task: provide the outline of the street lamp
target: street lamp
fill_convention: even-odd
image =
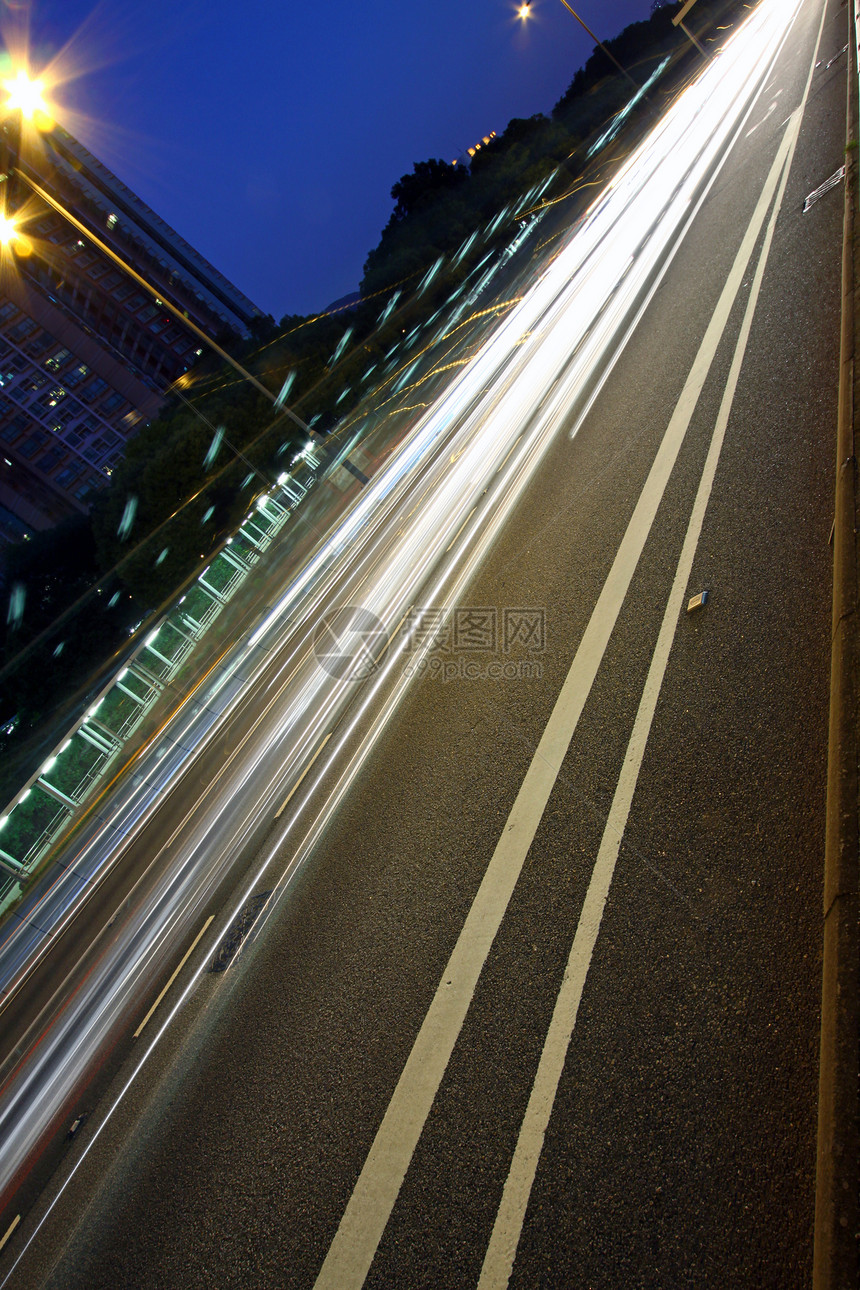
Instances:
[[[8,95],[4,108],[12,119],[11,140],[7,145],[8,155],[5,167],[11,187],[13,177],[24,184],[43,202],[52,208],[127,274],[184,327],[192,331],[212,351],[268,399],[275,403],[278,410],[313,438],[317,437],[314,431],[288,407],[279,402],[275,394],[220,346],[183,312],[164,297],[163,290],[155,288],[58,201],[23,171],[21,164],[22,125],[24,121],[32,121],[36,128],[46,132],[51,130],[55,124],[44,97],[44,81],[30,78],[24,70],[19,70],[15,77],[1,83]],[[16,249],[28,254],[30,243],[19,233],[15,241]],[[0,243],[7,246],[13,235],[10,230],[5,243],[0,237]]]
[[[522,21],[526,21],[531,15],[531,4],[527,2],[521,4],[517,11],[517,15]]]
[[[24,120],[32,121],[37,128],[44,131],[53,127],[53,119],[44,96],[44,82],[40,79],[33,81],[22,68],[13,79],[3,81],[3,88],[9,94],[5,105],[7,111],[19,113]]]
[[[312,442],[324,440],[274,393],[211,338],[181,310],[164,297],[163,290],[154,287],[59,202],[23,171],[21,164],[21,146],[23,121],[31,121],[39,130],[50,131],[55,124],[43,95],[44,82],[30,78],[25,71],[19,70],[15,78],[2,82],[8,96],[5,106],[13,121],[12,136],[6,168],[10,188],[13,177],[22,182],[43,202],[56,211],[153,298],[158,306],[173,316],[183,327],[192,331],[213,352],[275,405],[277,412],[286,416],[309,436]],[[30,254],[33,245],[25,236],[10,228],[4,242],[0,225],[0,246],[12,245],[22,254]],[[365,485],[369,482],[366,476],[347,460],[343,465]]]
[[[4,213],[0,213],[0,249],[4,252],[14,250],[20,255],[26,256],[32,252],[32,244],[29,238],[21,232],[16,219],[8,216]]]

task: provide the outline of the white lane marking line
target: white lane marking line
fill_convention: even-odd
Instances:
[[[295,793],[313,766],[315,762],[325,747],[333,732],[330,731],[322,741],[313,756],[279,808],[275,815],[275,819],[279,818]]]
[[[20,1214],[17,1214],[0,1240],[0,1251],[4,1248],[18,1225],[20,1221]]]
[[[477,508],[478,507],[473,507],[462,523],[448,547],[446,548],[445,553],[451,550],[465,527]]]
[[[781,212],[807,94],[801,104],[777,195],[765,235],[730,370],[655,649],[572,946],[479,1279],[478,1290],[504,1290],[508,1286],[532,1188],[603,915],[686,592],[731,413],[778,218]]]
[[[190,946],[135,1032],[133,1038],[138,1038],[179,974],[181,970],[214,919],[215,915],[210,915]]]
[[[522,437],[520,434],[511,446],[503,461],[499,467],[496,473],[500,473]]]
[[[357,1290],[364,1282],[468,1010],[481,971],[503,917],[599,667],[702,390],[772,202],[794,131],[785,134],[682,392],[561,691],[458,940],[394,1092],[317,1279],[314,1290]]]

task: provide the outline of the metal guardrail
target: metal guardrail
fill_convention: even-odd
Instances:
[[[297,500],[284,490],[286,506],[265,495],[252,513],[243,520],[238,531],[198,577],[193,589],[185,594],[145,638],[122,668],[107,682],[83,716],[19,792],[0,818],[0,910],[18,898],[21,888],[51,846],[74,821],[80,809],[121,754],[124,747],[262,557],[288,519]],[[72,775],[73,785],[60,788],[56,780],[69,781],[69,770],[80,761],[82,741],[88,745],[89,763]],[[111,700],[120,713],[132,702],[133,706],[116,724],[111,724]],[[6,841],[12,834],[18,845]]]

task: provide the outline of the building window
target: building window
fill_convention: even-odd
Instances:
[[[38,358],[47,350],[58,344],[56,340],[51,334],[41,330],[38,334],[27,341],[24,347],[27,353],[34,358]]]
[[[17,315],[18,311],[16,306],[10,301],[6,301],[0,308],[0,322],[5,322]]]
[[[20,341],[31,334],[36,328],[36,323],[31,319],[25,317],[9,331],[8,335],[14,341]]]
[[[37,463],[38,467],[44,472],[47,473],[56,468],[65,457],[65,453],[63,448],[55,445],[51,448],[41,457]]]
[[[45,366],[51,368],[54,372],[58,372],[70,356],[70,351],[65,348],[61,348],[45,361]]]
[[[117,223],[117,215],[114,213],[110,213],[107,218],[106,223],[106,227],[110,230],[114,229]]]
[[[0,438],[3,442],[10,443],[14,443],[20,436],[24,432],[32,427],[32,422],[27,418],[20,414],[10,422],[0,428]]]
[[[90,371],[86,364],[79,364],[66,374],[64,378],[65,385],[70,388],[74,388],[84,379],[89,375]]]
[[[80,392],[80,397],[90,404],[101,396],[108,387],[105,381],[98,377],[94,377],[88,383]]]
[[[79,464],[71,464],[63,469],[55,478],[55,482],[62,488],[67,488],[79,478],[84,468]]]
[[[20,447],[19,452],[26,458],[31,459],[47,441],[47,435],[41,431],[34,431],[24,442]]]
[[[123,405],[125,401],[123,396],[118,393],[114,392],[104,402],[100,410],[106,416],[116,411],[119,407]]]

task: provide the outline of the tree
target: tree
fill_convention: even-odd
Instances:
[[[440,192],[453,190],[468,179],[467,173],[463,168],[446,163],[438,158],[415,163],[412,174],[403,175],[391,189],[391,195],[396,203],[392,218],[397,222],[403,221],[411,214],[427,206]]]

